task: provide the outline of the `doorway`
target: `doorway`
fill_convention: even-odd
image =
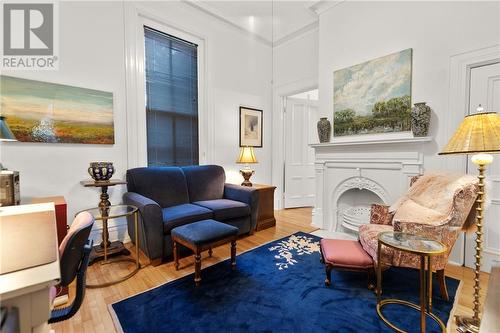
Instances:
[[[314,206],[315,198],[315,181],[314,158],[314,150],[308,145],[316,141],[316,125],[318,105],[318,90],[316,89],[284,97],[284,189],[284,208],[310,207]]]
[[[488,166],[487,171],[486,180],[487,184],[486,188],[487,206],[484,216],[483,237],[483,257],[482,270],[490,273],[492,261],[496,260],[500,260],[500,231],[498,227],[500,212],[500,157],[497,155],[492,164]],[[497,61],[470,67],[469,77],[468,115],[484,110],[483,112],[500,112],[500,62]],[[474,268],[475,260],[475,233],[468,233],[465,239],[465,266]],[[470,157],[467,160],[467,173],[474,175],[478,173],[476,166],[470,162]]]

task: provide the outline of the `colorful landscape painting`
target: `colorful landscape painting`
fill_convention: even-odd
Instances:
[[[412,63],[412,49],[407,49],[402,51],[334,72],[334,136],[341,136],[411,131],[411,85]]]
[[[5,117],[8,124],[18,141],[29,142],[100,144],[114,144],[113,97],[113,93],[64,85],[24,79],[1,75],[0,79],[1,113]]]

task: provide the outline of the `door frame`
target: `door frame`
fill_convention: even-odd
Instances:
[[[283,209],[284,205],[284,181],[285,157],[284,150],[285,146],[284,135],[284,123],[285,119],[284,116],[285,100],[287,96],[310,90],[318,89],[318,77],[309,78],[278,86],[273,88],[273,112],[272,123],[273,127],[272,140],[272,184],[276,186],[275,195],[275,209]]]
[[[470,77],[471,69],[500,61],[500,44],[454,55],[450,59],[450,85],[447,116],[445,120],[444,130],[437,134],[437,142],[443,147],[468,113],[470,97]],[[468,155],[453,155],[442,158],[442,165],[444,170],[449,170],[466,173]],[[461,233],[451,254],[449,262],[461,266],[465,265],[465,234]],[[490,179],[491,181],[500,182],[500,179]]]

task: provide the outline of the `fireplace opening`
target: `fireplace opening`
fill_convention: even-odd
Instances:
[[[347,233],[357,236],[360,225],[369,223],[371,205],[375,203],[384,204],[384,200],[371,190],[365,189],[352,188],[344,192],[339,198],[337,204],[337,222],[338,220],[336,231]]]

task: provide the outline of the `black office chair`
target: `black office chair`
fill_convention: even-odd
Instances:
[[[71,305],[63,308],[54,309],[48,322],[54,323],[66,320],[72,317],[79,309],[85,296],[86,280],[85,274],[88,266],[89,258],[93,242],[88,239],[94,222],[92,215],[86,212],[82,212],[76,216],[67,234],[59,246],[60,264],[61,277],[60,284],[63,287],[67,287],[77,277],[75,298]],[[54,286],[51,292],[51,302],[56,294]]]

